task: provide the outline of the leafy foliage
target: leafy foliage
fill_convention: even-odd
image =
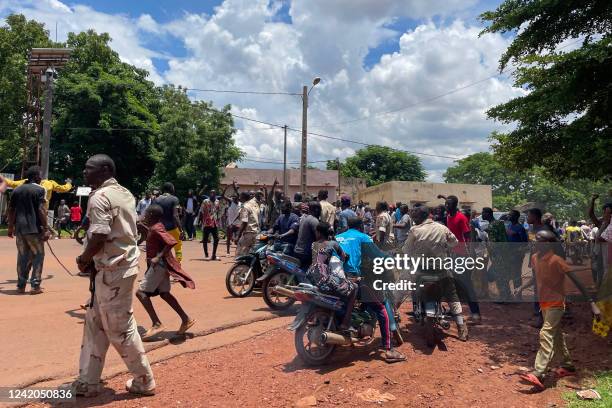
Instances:
[[[544,205],[543,209],[552,213],[560,219],[564,220],[586,218],[586,210],[588,206],[588,201],[592,193],[599,193],[604,197],[612,188],[612,183],[596,182],[587,179],[575,180],[567,180],[561,183],[551,180],[540,167],[527,171],[520,171],[511,169],[504,165],[496,156],[486,152],[471,155],[461,160],[454,166],[447,169],[443,176],[446,182],[451,183],[487,184],[492,186],[493,192],[493,206],[504,212],[527,202],[536,202]]]
[[[341,175],[344,177],[357,177],[365,179],[367,186],[375,185],[394,180],[401,181],[424,181],[426,174],[419,158],[411,154],[383,146],[378,146],[372,145],[357,151],[355,155],[347,158],[345,163],[341,165]],[[327,169],[333,170],[337,170],[337,161],[327,161]]]
[[[174,182],[180,195],[190,188],[216,187],[221,176],[221,168],[230,162],[239,160],[242,154],[233,141],[234,128],[229,105],[218,111],[209,103],[191,101],[180,87],[166,86],[157,88],[148,78],[148,72],[121,61],[118,54],[110,47],[110,35],[91,30],[80,33],[69,33],[67,43],[58,45],[72,48],[73,52],[67,65],[62,69],[55,85],[51,148],[50,177],[59,180],[72,176],[78,186],[82,181],[81,173],[88,156],[99,153],[109,154],[116,162],[118,180],[136,194],[167,181]],[[0,170],[9,159],[7,170],[15,170],[21,166],[20,141],[23,126],[23,113],[26,108],[26,74],[27,54],[32,47],[53,47],[42,24],[27,20],[21,15],[12,15],[6,18],[7,25],[0,28],[0,158]]]
[[[525,170],[538,165],[553,179],[589,178],[593,180],[612,177],[612,131],[610,127],[612,120],[610,93],[612,89],[612,3],[608,0],[506,0],[495,11],[485,12],[480,17],[489,25],[483,32],[518,32],[500,61],[502,71],[511,61],[519,66],[514,74],[516,86],[523,87],[528,93],[488,110],[488,116],[504,123],[516,124],[516,129],[507,133],[492,133],[494,151],[514,168]],[[563,41],[583,37],[582,46],[572,51],[555,50]]]
[[[33,21],[29,21],[22,15],[9,15],[6,19],[6,25],[0,28],[0,171],[9,172],[19,172],[21,165],[21,147],[20,138],[23,131],[22,124],[27,101],[26,86],[26,71],[29,49],[39,47],[49,47],[53,45],[48,36],[48,32],[44,28],[43,24]]]

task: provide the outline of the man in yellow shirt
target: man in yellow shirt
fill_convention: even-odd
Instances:
[[[45,190],[46,196],[46,200],[45,207],[48,211],[48,208],[53,192],[60,193],[64,193],[69,192],[72,188],[71,179],[65,179],[65,184],[62,185],[53,180],[43,179],[40,184]],[[25,183],[26,179],[17,180],[13,180],[5,179],[0,176],[0,185],[5,183],[8,188],[15,188]]]

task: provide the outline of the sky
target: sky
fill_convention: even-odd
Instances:
[[[508,75],[498,75],[498,60],[512,39],[511,35],[489,34],[478,37],[483,27],[477,16],[484,11],[495,9],[501,1],[453,0],[222,0],[215,1],[177,0],[135,1],[113,0],[0,0],[0,17],[16,12],[45,23],[53,40],[65,41],[68,33],[90,29],[111,34],[113,47],[124,61],[148,70],[152,81],[159,85],[166,83],[197,89],[298,93],[317,76],[322,81],[309,92],[308,131],[340,140],[311,135],[308,141],[308,160],[321,168],[325,160],[349,157],[362,146],[351,142],[379,144],[416,153],[421,158],[429,181],[441,181],[443,172],[458,159],[489,149],[489,134],[495,130],[508,130],[505,125],[486,118],[486,109],[525,93],[522,89],[514,88]],[[260,121],[301,130],[302,101],[300,96],[189,91],[190,97],[213,102],[217,108],[230,103],[234,114]],[[236,119],[236,143],[249,157],[239,166],[279,168],[283,157],[283,130],[269,125]],[[289,167],[298,166],[302,134],[289,130],[287,144]]]

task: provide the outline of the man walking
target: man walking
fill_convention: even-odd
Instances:
[[[236,252],[236,256],[244,255],[248,254],[255,241],[256,236],[259,231],[259,206],[255,198],[250,199],[250,194],[247,192],[240,192],[239,200],[242,204],[239,214],[240,227],[237,233],[236,240],[237,247]]]
[[[184,239],[184,234],[180,220],[179,213],[179,209],[180,203],[178,199],[174,194],[175,191],[173,183],[167,182],[162,185],[162,195],[152,201],[154,203],[160,205],[164,211],[162,222],[167,232],[174,237],[177,243],[174,247],[176,258],[180,263],[182,260],[182,239]]]
[[[220,222],[220,202],[216,195],[216,191],[211,189],[209,197],[202,202],[200,214],[201,214],[201,220],[203,228],[203,246],[205,257],[209,259],[208,244],[209,236],[212,235],[213,241],[213,251],[210,260],[217,260],[216,254],[219,241],[218,230]]]
[[[68,228],[70,219],[70,210],[66,203],[64,199],[61,199],[57,211],[57,223],[56,227],[57,231],[57,239],[61,238],[61,233],[64,229],[70,236],[70,232]]]
[[[458,197],[451,195],[445,198],[446,218],[446,225],[457,239],[458,245],[453,248],[453,255],[456,257],[468,257],[468,248],[467,246],[471,236],[471,230],[468,219],[458,208]],[[473,271],[467,268],[464,273],[456,274],[456,278],[466,298],[471,314],[468,323],[476,325],[481,323],[481,318],[479,305],[471,277]]]
[[[27,169],[25,183],[16,188],[11,197],[8,213],[8,238],[16,237],[16,243],[18,251],[17,266],[17,293],[24,293],[31,267],[32,273],[30,280],[31,289],[30,294],[34,295],[42,293],[41,283],[44,258],[44,241],[48,240],[51,235],[47,222],[46,199],[45,189],[40,185],[41,179],[41,172],[40,167],[34,166]]]
[[[193,193],[193,190],[189,189],[187,197],[185,201],[185,212],[184,229],[187,235],[187,239],[191,241],[195,238],[195,228],[194,224],[195,218],[198,208],[198,203]]]
[[[83,173],[85,181],[94,191],[89,195],[87,214],[90,223],[87,233],[87,244],[83,252],[76,260],[79,270],[84,271],[94,264],[96,272],[93,283],[92,301],[86,313],[80,357],[78,378],[73,384],[73,390],[77,396],[96,396],[100,389],[100,378],[104,366],[105,356],[110,344],[116,349],[134,377],[126,382],[127,392],[146,395],[154,395],[155,381],[137,327],[132,308],[135,281],[139,270],[138,264],[139,252],[136,238],[137,234],[135,204],[134,196],[115,179],[115,165],[112,159],[106,155],[93,155],[87,162]]]
[[[147,191],[144,196],[138,203],[136,209],[137,214],[139,218],[139,220],[143,220],[146,210],[151,203],[152,202],[151,193]]]

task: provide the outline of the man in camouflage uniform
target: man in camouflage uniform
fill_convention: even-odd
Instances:
[[[126,388],[131,393],[150,395],[154,393],[155,381],[138,331],[132,308],[134,285],[137,277],[139,252],[136,238],[137,232],[136,223],[135,200],[131,193],[115,181],[115,166],[113,160],[105,155],[94,155],[85,164],[84,178],[94,191],[90,194],[87,213],[90,223],[87,235],[87,243],[83,253],[77,259],[78,268],[84,272],[93,261],[96,271],[92,304],[87,308],[79,366],[79,376],[73,385],[76,395],[95,396],[100,389],[100,378],[104,365],[105,356],[110,344],[115,348],[134,377],[127,381]]]

